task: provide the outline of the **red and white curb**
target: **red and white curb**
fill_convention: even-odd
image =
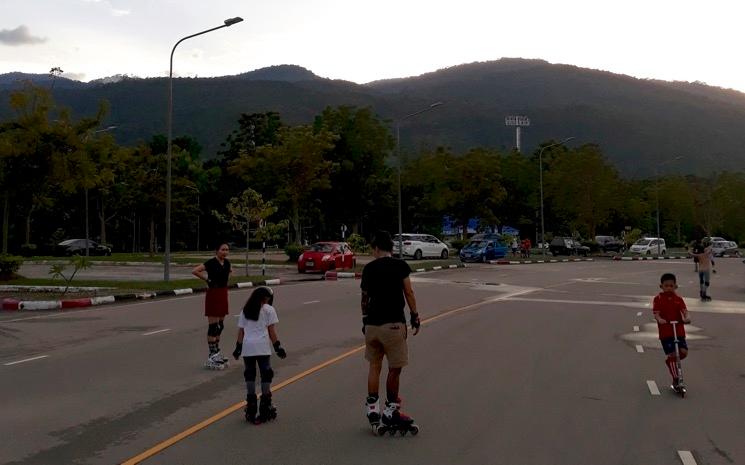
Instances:
[[[635,261],[658,260],[672,260],[687,259],[691,259],[690,257],[676,256],[652,256],[648,257],[644,256],[614,256],[612,260],[619,261]]]
[[[183,289],[168,290],[137,294],[125,294],[74,299],[41,301],[26,301],[10,298],[2,299],[0,309],[5,310],[15,311],[22,310],[62,310],[74,308],[79,308],[104,305],[127,300],[140,300],[171,296],[177,296],[193,294],[201,292],[205,292],[208,288],[187,288]],[[230,286],[230,288],[248,288],[263,285],[277,285],[281,284],[280,279],[271,279],[258,282],[243,282]]]
[[[340,279],[348,278],[349,279],[361,279],[362,274],[358,272],[345,272],[329,271],[325,273],[324,278],[326,280],[334,281]],[[447,269],[463,268],[466,266],[463,264],[459,265],[457,264],[452,264],[448,265],[440,266],[436,266],[429,268],[418,268],[412,271],[413,273],[417,273]]]
[[[491,264],[504,265],[538,264],[553,263],[580,262],[591,262],[595,260],[591,258],[582,258],[580,259],[560,259],[538,260],[507,260],[503,259],[497,260],[491,260],[487,262]]]

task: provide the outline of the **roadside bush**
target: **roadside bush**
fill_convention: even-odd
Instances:
[[[738,243],[738,247],[741,249],[745,248],[745,241]]]
[[[285,252],[288,256],[290,262],[297,262],[300,255],[304,249],[301,245],[295,244],[287,244],[284,249]]]
[[[21,252],[21,256],[26,257],[31,257],[35,255],[37,250],[37,245],[35,244],[22,244],[20,252]]]
[[[468,240],[460,239],[456,239],[449,242],[452,248],[459,252],[463,247],[469,243],[469,241]]]
[[[13,278],[15,274],[23,263],[23,259],[24,258],[10,255],[0,255],[0,280],[9,280]]]
[[[353,251],[357,254],[362,254],[370,252],[370,247],[366,240],[360,235],[356,233],[351,233],[347,239],[347,242]]]

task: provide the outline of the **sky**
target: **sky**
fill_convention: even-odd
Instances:
[[[85,81],[120,74],[148,77],[168,76],[170,49],[181,38],[222,24],[225,19],[240,16],[244,22],[187,40],[178,46],[174,58],[174,76],[227,76],[279,64],[298,64],[323,77],[363,83],[379,79],[413,76],[464,63],[495,60],[504,57],[535,58],[645,78],[700,82],[745,92],[745,62],[743,58],[745,3],[738,0],[615,0],[465,0],[455,1],[425,0],[268,0],[263,2],[239,0],[0,0],[0,72],[47,73],[53,67],[63,68],[66,77]]]

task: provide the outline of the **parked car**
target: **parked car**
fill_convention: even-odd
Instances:
[[[737,243],[732,241],[713,241],[711,244],[712,250],[712,254],[716,257],[722,257],[726,255],[740,256],[739,249]]]
[[[86,247],[86,239],[68,239],[57,244],[54,248],[53,254],[56,256],[62,256],[85,255]],[[110,247],[88,240],[88,255],[92,256],[96,255],[101,256],[110,256],[112,252]]]
[[[629,249],[632,254],[649,255],[666,255],[666,247],[665,240],[661,238],[643,238],[636,241]]]
[[[575,255],[588,256],[590,252],[590,248],[581,244],[581,243],[569,237],[556,237],[549,243],[549,250],[554,256],[559,255]]]
[[[604,236],[600,235],[595,237],[595,241],[598,245],[601,251],[604,252],[612,251],[615,252],[623,252],[625,248],[624,242],[613,236]]]
[[[476,240],[468,243],[459,253],[459,257],[462,262],[484,262],[505,257],[508,252],[508,246],[505,244],[497,240]]]
[[[297,264],[299,273],[311,272],[316,271],[324,272],[337,269],[353,269],[356,265],[356,258],[352,250],[346,242],[318,242],[311,245],[299,256]]]
[[[417,260],[427,257],[431,257],[447,259],[449,255],[449,250],[447,245],[434,236],[425,234],[403,234],[401,240],[403,248],[403,257],[412,257]],[[399,250],[399,236],[398,234],[393,237],[394,245],[394,255],[397,255]]]

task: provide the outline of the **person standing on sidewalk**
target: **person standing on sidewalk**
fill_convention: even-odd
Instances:
[[[710,241],[705,240],[694,248],[692,255],[698,262],[698,271],[700,287],[700,297],[702,301],[709,301],[712,299],[708,294],[708,287],[709,289],[714,263],[713,258],[713,254]]]
[[[379,381],[384,355],[388,363],[388,372],[386,382],[386,393],[387,399],[382,415],[383,425],[396,426],[402,424],[410,424],[414,421],[400,411],[399,385],[402,368],[408,364],[407,327],[404,309],[407,302],[410,312],[410,323],[415,336],[420,330],[420,321],[415,296],[409,277],[411,270],[407,263],[392,256],[393,242],[389,233],[385,231],[378,231],[371,243],[374,259],[364,267],[361,280],[361,307],[366,349],[365,357],[369,364],[367,390],[366,411],[369,422],[375,427],[380,424],[381,418],[379,399]]]
[[[192,274],[209,284],[205,299],[204,313],[208,320],[207,340],[209,349],[208,359],[205,366],[210,369],[224,369],[227,365],[227,358],[222,356],[219,346],[220,336],[224,328],[224,317],[229,313],[228,292],[228,283],[232,271],[231,264],[227,257],[230,247],[224,243],[216,249],[214,257],[193,269]]]

